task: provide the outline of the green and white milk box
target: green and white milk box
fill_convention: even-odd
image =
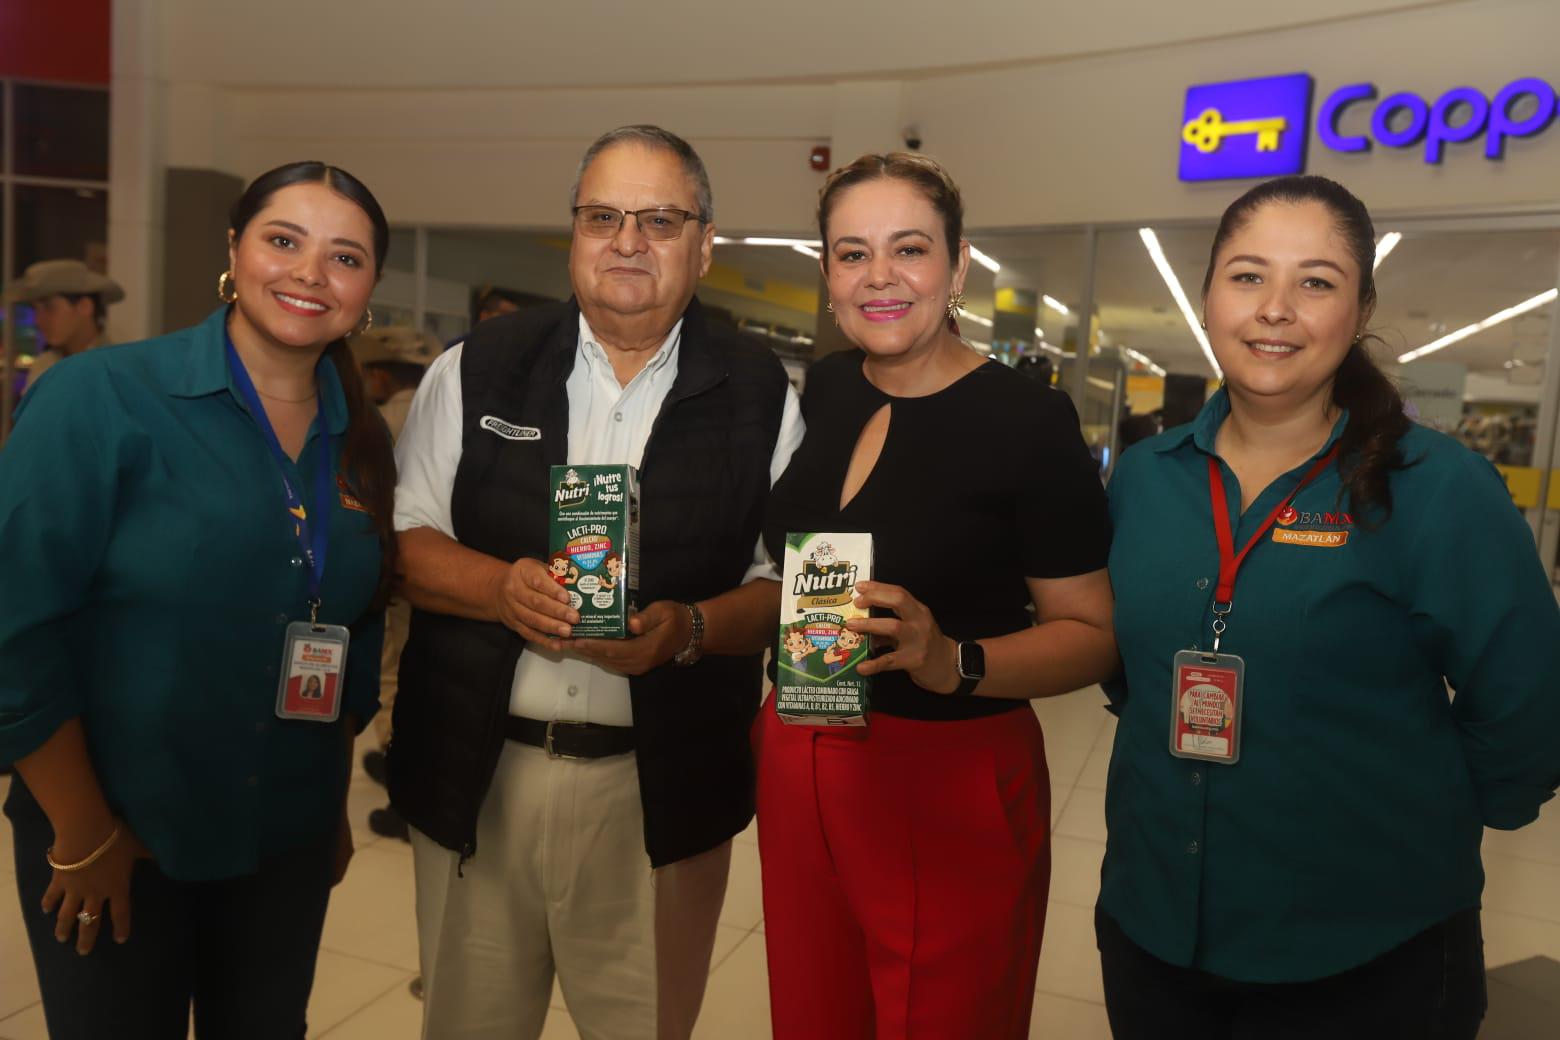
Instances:
[[[550,467],[551,498],[548,569],[553,579],[569,593],[570,603],[580,614],[580,621],[571,628],[575,637],[626,638],[629,634],[627,625],[638,588],[638,569],[640,505],[637,470],[629,465],[577,465]]]
[[[844,629],[847,621],[868,616],[869,612],[854,605],[856,582],[872,578],[872,536],[867,533],[801,533],[786,536],[779,637],[776,652],[777,676],[775,712],[786,723],[825,726],[866,726],[869,680],[856,670],[870,653],[870,638]]]

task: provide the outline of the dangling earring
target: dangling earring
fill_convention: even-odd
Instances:
[[[231,304],[237,301],[237,294],[231,270],[225,270],[219,277],[217,285],[217,293],[219,300],[225,304]]]
[[[373,315],[370,307],[365,312],[365,316],[363,322],[359,328],[354,331],[358,335],[362,335],[371,329],[373,325]]]
[[[839,327],[839,320],[832,303],[832,300],[826,302],[825,311],[830,314],[837,328]]]
[[[962,290],[955,290],[951,295],[948,302],[946,310],[946,316],[950,319],[955,319],[958,315],[966,306],[966,301]]]

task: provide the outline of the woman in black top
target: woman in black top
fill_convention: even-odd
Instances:
[[[870,721],[863,731],[783,725],[771,708],[757,722],[759,827],[774,1032],[777,1037],[1027,1037],[1049,878],[1049,791],[1041,732],[1027,699],[1063,693],[1105,678],[1116,664],[1106,563],[1109,535],[1103,491],[1068,398],[978,354],[959,339],[954,321],[969,260],[958,190],[940,167],[922,156],[867,155],[832,175],[820,195],[819,219],[831,311],[859,351],[843,351],[813,365],[802,404],[808,433],[771,496],[764,534],[772,556],[781,558],[786,532],[871,532],[876,580],[858,584],[859,599],[874,615],[847,627],[871,636],[877,654],[858,669],[872,679]]]

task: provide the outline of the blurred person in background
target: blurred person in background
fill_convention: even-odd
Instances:
[[[106,306],[124,299],[124,291],[117,282],[93,270],[80,260],[59,259],[35,262],[5,291],[8,304],[25,303],[31,305],[43,348],[35,356],[24,389],[29,389],[59,360],[106,344]]]
[[[476,295],[472,318],[472,327],[489,319],[521,310],[523,304],[517,294],[509,290],[489,285],[482,288]]]
[[[498,316],[514,313],[522,309],[524,300],[519,293],[490,285],[485,285],[474,293],[471,311],[470,327],[474,328],[481,323]],[[445,350],[450,349],[464,340],[465,336],[458,336],[445,344]]]

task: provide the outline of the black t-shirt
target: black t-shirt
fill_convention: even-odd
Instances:
[[[985,363],[937,393],[917,398],[895,398],[874,387],[863,374],[861,352],[849,349],[820,360],[810,369],[801,406],[806,425],[805,437],[769,498],[764,535],[770,556],[781,561],[787,532],[870,532],[874,539],[873,579],[902,586],[928,607],[946,635],[958,640],[987,638],[1023,630],[1033,622],[1025,578],[1060,578],[1104,569],[1111,535],[1105,494],[1069,397],[995,362]],[[871,710],[921,720],[967,719],[1029,707],[1022,700],[942,695],[920,688],[901,670],[871,677]],[[891,406],[889,427],[879,460],[856,495],[842,510],[837,506],[851,455],[865,423],[885,404]]]

